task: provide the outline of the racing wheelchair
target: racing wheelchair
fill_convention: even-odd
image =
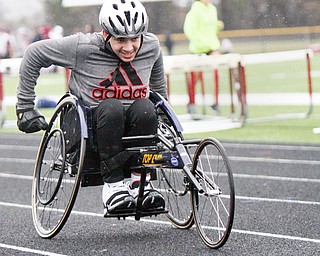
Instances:
[[[169,221],[176,227],[182,229],[188,229],[195,224],[202,240],[209,248],[218,248],[224,245],[230,235],[234,217],[235,197],[233,177],[228,157],[224,148],[218,140],[211,138],[185,140],[182,133],[183,129],[173,110],[166,100],[157,93],[151,91],[150,97],[158,113],[162,113],[165,118],[159,116],[158,131],[155,135],[123,137],[123,142],[125,146],[125,155],[135,160],[130,163],[129,168],[141,168],[141,179],[140,184],[145,184],[146,174],[151,173],[151,185],[164,196],[166,205],[165,210],[144,211],[141,206],[144,187],[140,185],[136,211],[132,213],[124,213],[110,214],[106,217],[124,218],[131,216],[138,220],[143,217],[164,214]],[[98,153],[94,143],[91,111],[80,102],[74,95],[67,93],[59,101],[50,120],[49,125],[42,138],[35,165],[32,188],[32,213],[34,225],[37,232],[42,238],[51,238],[58,234],[65,224],[72,210],[80,187],[103,185],[99,166],[100,162]]]

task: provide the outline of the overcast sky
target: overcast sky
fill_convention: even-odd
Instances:
[[[12,1],[8,0],[0,0],[0,20],[2,23],[6,21],[12,21],[21,20],[21,18],[28,18],[33,16],[34,15],[41,14],[43,9],[42,10],[42,6],[41,2],[44,0],[16,0]]]

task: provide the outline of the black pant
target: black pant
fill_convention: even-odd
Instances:
[[[128,109],[125,109],[121,101],[114,99],[106,99],[100,103],[93,113],[93,119],[95,127],[95,140],[97,144],[101,161],[107,160],[121,153],[124,149],[121,138],[125,136],[150,135],[157,133],[157,124],[158,122],[156,112],[153,103],[148,99],[139,99],[132,103]],[[102,172],[104,182],[116,182],[124,179],[124,173],[123,166],[121,166],[108,173]]]

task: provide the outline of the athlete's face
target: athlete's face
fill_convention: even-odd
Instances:
[[[214,2],[211,0],[199,0],[206,5],[209,5],[207,4]]]
[[[110,42],[111,47],[114,52],[122,61],[127,62],[132,62],[135,57],[140,47],[141,41],[141,36],[139,36],[135,38],[119,38],[111,37]]]

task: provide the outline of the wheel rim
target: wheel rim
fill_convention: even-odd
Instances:
[[[193,218],[191,209],[190,194],[187,182],[183,171],[179,169],[162,169],[162,168],[158,170],[158,179],[157,190],[165,197],[166,207],[169,211],[166,215],[167,219],[175,226],[183,229],[190,228],[193,224]]]
[[[166,206],[168,213],[165,215],[170,222],[177,228],[186,229],[190,228],[194,224],[191,206],[189,183],[185,176],[185,172],[181,169],[159,168],[157,172],[158,177],[157,181],[153,183],[157,190],[162,193],[165,198]],[[165,123],[159,122],[158,133],[160,133],[168,139],[173,141],[177,137],[183,138],[182,134],[175,131],[173,127]]]
[[[34,224],[37,232],[42,238],[51,238],[57,234],[63,227],[71,211],[74,204],[79,187],[80,181],[80,172],[82,167],[86,144],[86,139],[80,135],[79,150],[75,151],[77,163],[72,163],[73,170],[70,169],[71,165],[69,162],[70,155],[68,151],[72,150],[69,141],[65,140],[65,142],[60,144],[62,148],[59,157],[59,153],[52,154],[45,152],[48,148],[49,142],[54,138],[53,134],[58,134],[66,136],[66,130],[59,127],[63,127],[63,120],[68,110],[75,110],[76,117],[71,122],[79,122],[79,114],[77,110],[77,106],[75,100],[68,97],[59,103],[49,123],[49,127],[43,137],[37,158],[33,183],[32,196],[32,212]],[[48,178],[41,176],[50,173],[46,163],[46,156],[52,156],[51,164],[51,168],[59,166],[60,170],[59,175],[54,181],[57,189],[51,190],[50,196],[45,197],[43,192],[46,187],[44,181]],[[61,166],[57,164],[53,164],[57,158],[61,162]],[[72,124],[68,120],[67,126]]]
[[[193,188],[193,193],[192,197],[195,220],[200,235],[202,239],[209,247],[218,248],[222,246],[227,240],[231,231],[234,215],[234,188],[232,174],[230,170],[230,166],[226,154],[219,144],[214,141],[209,140],[199,145],[199,147],[194,158],[193,171],[194,174],[204,190],[204,194],[201,194]]]

